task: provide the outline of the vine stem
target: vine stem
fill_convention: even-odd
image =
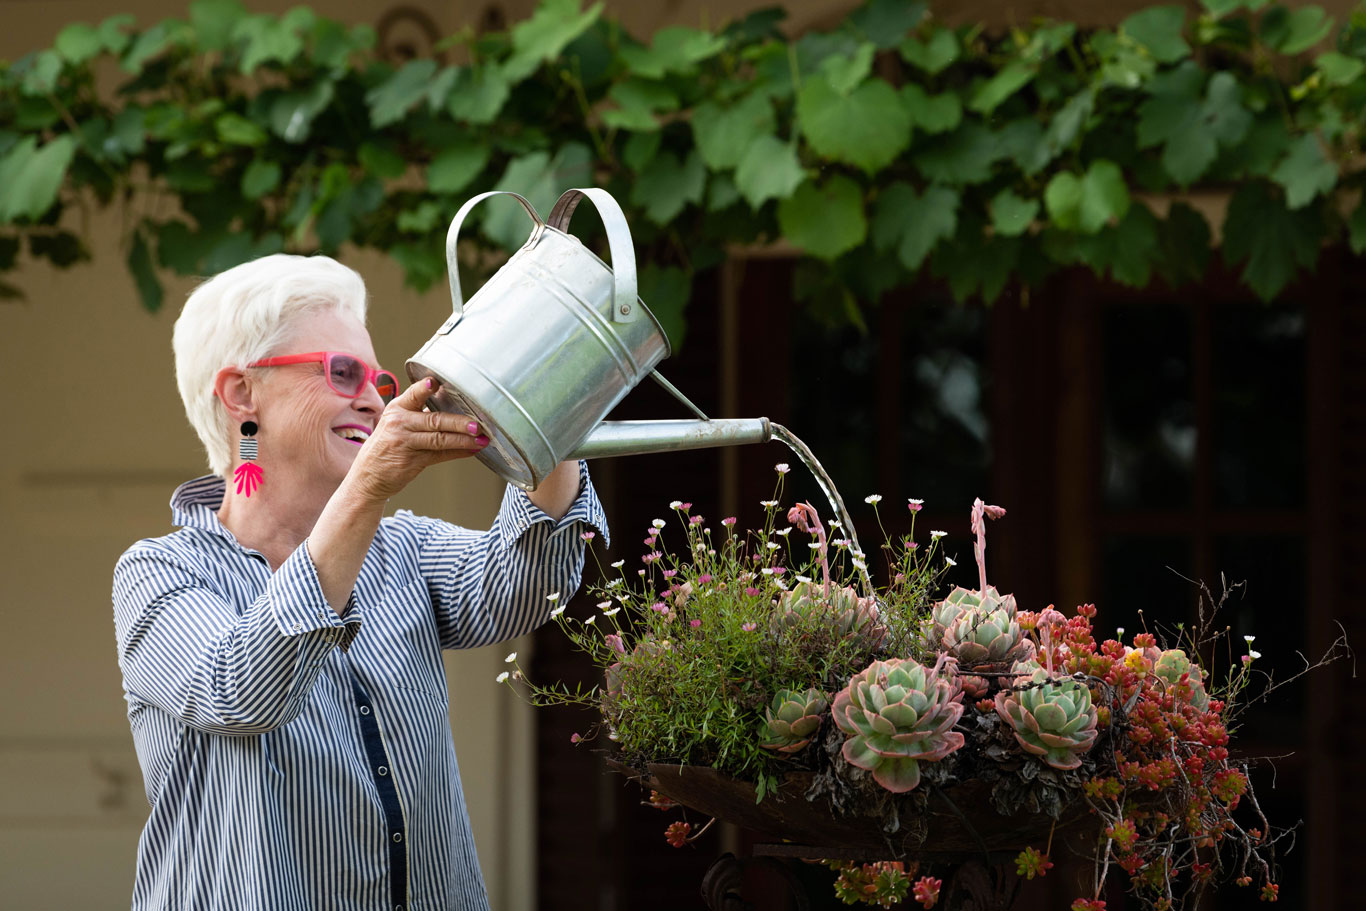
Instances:
[[[582,115],[584,126],[588,133],[600,158],[609,164],[614,164],[614,158],[605,143],[595,124],[578,69],[579,63],[576,57],[573,62],[573,70],[567,67],[561,70],[561,78],[570,85]]]

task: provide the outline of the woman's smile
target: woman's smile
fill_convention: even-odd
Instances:
[[[353,443],[358,446],[363,444],[369,437],[371,432],[371,428],[356,424],[347,424],[332,428],[332,432],[343,439]]]

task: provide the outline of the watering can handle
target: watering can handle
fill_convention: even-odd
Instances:
[[[576,188],[565,191],[556,202],[546,220],[548,226],[565,233],[577,205],[585,198],[592,202],[599,214],[606,230],[614,280],[612,318],[614,322],[624,323],[633,321],[636,317],[638,290],[636,264],[633,244],[623,211],[613,197],[604,190],[596,188]]]
[[[437,334],[443,334],[456,324],[463,317],[463,298],[460,284],[457,257],[457,244],[460,228],[469,211],[477,204],[490,197],[501,195],[511,196],[519,202],[536,225],[526,243],[531,244],[537,239],[544,228],[545,223],[528,200],[515,192],[495,190],[482,193],[471,198],[463,204],[453,219],[448,230],[446,249],[449,279],[453,305],[453,315]]]

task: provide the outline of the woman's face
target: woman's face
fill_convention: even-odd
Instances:
[[[351,399],[333,390],[326,381],[323,362],[254,368],[258,390],[260,461],[268,477],[291,476],[290,484],[319,485],[333,491],[345,476],[362,444],[376,425],[384,403],[374,385],[366,383],[360,396]],[[368,332],[352,314],[330,309],[300,316],[286,342],[271,357],[322,351],[350,354],[374,368],[378,366]]]

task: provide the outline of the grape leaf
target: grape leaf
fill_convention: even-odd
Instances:
[[[754,92],[744,96],[732,104],[723,106],[713,101],[704,102],[695,108],[691,120],[691,127],[697,148],[709,169],[718,170],[736,167],[751,144],[760,137],[772,133],[776,123],[771,101],[761,93]]]
[[[1294,277],[1299,268],[1312,268],[1318,257],[1323,234],[1321,213],[1317,207],[1306,207],[1290,211],[1269,186],[1262,183],[1245,183],[1238,188],[1230,202],[1224,222],[1222,250],[1225,263],[1231,266],[1243,264],[1242,277],[1247,284],[1264,302],[1274,299]]]
[[[279,185],[282,172],[281,165],[275,161],[257,158],[250,163],[244,172],[241,183],[241,193],[248,199],[258,199],[272,191]]]
[[[794,148],[789,144],[771,135],[765,135],[756,140],[745,153],[738,165],[735,174],[735,183],[741,194],[753,209],[757,209],[765,200],[772,198],[786,198],[800,184],[804,176]]]
[[[1312,133],[1307,133],[1292,142],[1286,156],[1271,174],[1272,179],[1285,189],[1287,206],[1291,209],[1298,209],[1309,204],[1317,195],[1329,193],[1338,181],[1338,170],[1336,165],[1328,159],[1317,136]]]
[[[369,108],[371,125],[377,128],[386,126],[402,119],[410,109],[425,97],[429,82],[436,73],[437,63],[431,59],[416,59],[408,62],[383,82],[366,93],[365,100]]]
[[[953,185],[981,183],[990,178],[992,165],[1005,154],[1001,144],[989,128],[978,121],[966,121],[955,131],[926,144],[914,159],[918,168],[930,181]]]
[[[900,91],[901,100],[910,116],[913,125],[930,134],[942,133],[955,129],[962,120],[962,106],[957,95],[950,91],[930,96],[916,83],[907,83]]]
[[[1174,63],[1189,55],[1191,50],[1183,36],[1185,9],[1180,6],[1159,6],[1142,10],[1126,18],[1120,25],[1120,32],[1144,46],[1158,63]]]
[[[503,63],[502,74],[512,83],[518,83],[540,67],[542,63],[557,58],[566,46],[585,31],[598,19],[603,7],[603,2],[594,3],[588,10],[580,11],[580,0],[543,0],[536,7],[531,17],[515,24],[511,30],[512,55]]]
[[[1130,196],[1122,173],[1117,165],[1107,160],[1097,159],[1080,177],[1070,172],[1060,172],[1051,179],[1045,190],[1045,203],[1050,218],[1057,227],[1086,234],[1094,234],[1113,220],[1123,219],[1129,208]]]
[[[1010,63],[981,85],[968,104],[969,109],[981,114],[989,116],[998,106],[1034,79],[1036,72],[1035,68],[1021,63]]]
[[[821,156],[853,164],[871,175],[890,163],[910,144],[911,126],[910,117],[896,92],[889,84],[878,78],[869,79],[846,96],[837,92],[823,76],[813,76],[805,81],[798,96],[797,112],[801,127],[813,151]]]
[[[941,239],[951,237],[956,229],[959,197],[954,190],[944,187],[932,186],[927,189],[908,213],[908,222],[897,250],[898,260],[909,270],[916,271]]]
[[[1039,210],[1039,202],[1035,199],[1024,199],[1008,188],[999,192],[990,202],[990,209],[993,228],[998,235],[1007,236],[1017,236],[1025,232],[1029,227]]]
[[[899,50],[901,55],[907,62],[934,76],[958,59],[960,51],[958,40],[954,31],[944,27],[936,27],[926,42],[912,36],[901,43]]]
[[[864,212],[862,189],[851,178],[837,174],[819,186],[810,181],[802,183],[791,196],[779,202],[777,215],[779,226],[785,238],[808,253],[823,259],[833,259],[863,242],[867,234],[867,224]]]
[[[490,157],[490,150],[487,144],[474,141],[464,141],[449,146],[436,155],[427,169],[427,188],[435,193],[455,193],[464,189],[486,166]]]
[[[0,161],[0,220],[8,221],[18,218],[37,219],[48,211],[54,203],[76,150],[77,141],[71,134],[63,134],[39,148],[35,136],[25,137],[11,147]]]
[[[639,174],[632,186],[630,199],[634,204],[641,206],[647,217],[661,225],[667,224],[682,211],[688,203],[701,203],[708,169],[695,149],[683,162],[671,151],[660,151]]]
[[[1230,72],[1218,72],[1209,81],[1203,100],[1197,95],[1203,76],[1195,62],[1187,61],[1174,70],[1153,81],[1151,97],[1140,106],[1137,136],[1140,149],[1163,143],[1162,164],[1177,184],[1188,185],[1205,173],[1216,157],[1220,146],[1229,147],[1241,142],[1251,125],[1252,116],[1241,103],[1242,88]]]

